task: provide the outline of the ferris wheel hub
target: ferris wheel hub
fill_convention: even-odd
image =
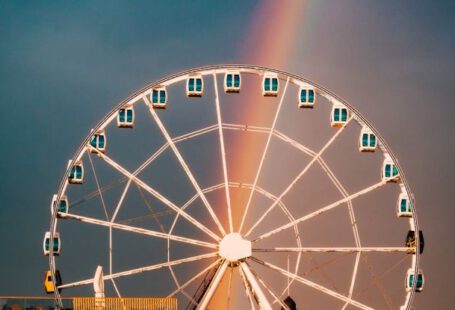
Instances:
[[[237,262],[248,257],[252,256],[252,248],[251,241],[245,239],[238,233],[228,233],[221,241],[219,247],[219,255],[230,262]]]

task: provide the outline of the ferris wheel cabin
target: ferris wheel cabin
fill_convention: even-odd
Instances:
[[[201,75],[196,75],[194,76],[190,76],[187,80],[186,88],[186,92],[188,97],[202,97],[204,89],[204,87],[203,80]]]
[[[46,271],[44,279],[44,289],[47,294],[51,294],[55,292],[55,288],[52,279],[52,274],[51,270],[47,270],[49,271]],[[54,276],[55,278],[55,282],[57,287],[61,285],[62,285],[62,281],[61,276],[59,270],[55,270]],[[58,289],[59,293],[61,290],[62,289]]]
[[[51,212],[52,216],[54,213],[54,206],[57,204],[57,217],[61,217],[59,215],[59,213],[64,213],[64,214],[68,213],[69,209],[69,204],[68,200],[66,196],[62,196],[58,204],[57,203],[57,195],[53,195],[51,205]]]
[[[414,283],[414,279],[415,273],[414,275],[414,270],[410,268],[407,272],[405,287],[407,292],[409,292],[412,290]],[[423,291],[424,283],[424,276],[422,270],[418,270],[417,278],[415,290],[417,292],[419,292]]]
[[[399,195],[397,206],[397,216],[400,217],[412,217],[412,205],[410,200],[407,194],[403,192]]]
[[[334,127],[342,127],[347,123],[349,115],[349,111],[348,110],[345,106],[338,104],[337,104],[333,106],[331,114],[331,126]]]
[[[364,126],[361,131],[361,133],[359,139],[359,151],[362,152],[373,152],[376,150],[377,146],[377,139],[374,133],[368,127]]]
[[[416,244],[416,238],[415,231],[413,230],[409,230],[406,237],[405,246],[410,249],[406,252],[409,254],[415,254],[416,252],[417,245]],[[423,233],[420,229],[419,234],[419,254],[422,254],[424,250],[424,245],[425,245]]]
[[[279,83],[278,76],[275,74],[270,73],[266,73],[263,78],[262,88],[262,92],[263,96],[270,97],[275,97],[278,95],[279,87]]]
[[[60,236],[58,232],[56,232],[54,233],[53,244],[53,255],[56,256],[60,255],[61,249],[61,243]],[[44,255],[49,256],[50,254],[50,232],[46,232],[44,237],[43,244],[43,249]]]
[[[315,92],[313,88],[300,87],[298,94],[298,103],[300,108],[313,108],[315,103]]]
[[[134,110],[132,106],[130,106],[119,109],[117,116],[117,126],[120,128],[133,128],[134,124]]]
[[[239,72],[227,72],[224,77],[224,91],[227,93],[238,93],[240,92],[241,84],[241,77]]]
[[[93,149],[90,150],[91,153],[97,153],[97,151],[102,152],[100,153],[105,153],[106,147],[106,135],[104,131],[100,132],[99,132],[92,135],[90,141],[90,145]]]
[[[166,108],[167,102],[167,93],[166,88],[162,87],[153,89],[150,95],[150,97],[153,108],[164,109]]]
[[[68,182],[71,184],[82,184],[83,182],[84,174],[84,170],[83,165],[81,161],[77,162],[72,166],[72,167],[68,176]],[[72,161],[70,159],[69,164],[70,166],[72,162]]]
[[[382,175],[382,179],[387,182],[398,183],[400,180],[398,169],[390,156],[386,154],[383,164]]]

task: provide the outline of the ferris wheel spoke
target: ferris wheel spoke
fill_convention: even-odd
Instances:
[[[214,249],[218,248],[217,244],[202,241],[185,237],[164,233],[146,229],[138,227],[131,226],[123,224],[115,223],[78,215],[68,213],[64,213],[58,212],[59,216],[63,218],[71,219],[83,222],[106,227],[111,227],[120,230],[151,236],[164,239],[168,239],[179,242],[191,244]]]
[[[217,127],[217,125],[213,125],[207,127],[183,134],[183,135],[172,138],[172,142],[176,143],[189,139],[205,134],[215,130]],[[159,156],[169,147],[169,143],[167,142],[166,142],[154,153],[134,171],[133,175],[137,175],[140,173],[146,168]]]
[[[227,301],[227,309],[229,309],[230,305],[231,298],[232,282],[232,278],[234,269],[232,268],[230,268],[229,275],[228,284]]]
[[[289,277],[303,284],[313,288],[321,292],[343,301],[348,302],[349,304],[361,309],[368,310],[372,310],[372,308],[359,302],[352,299],[332,290],[321,285],[304,278],[270,263],[262,261],[254,257],[250,257],[251,260],[255,261],[255,262],[275,271],[286,277]]]
[[[194,177],[187,164],[166,129],[155,111],[147,97],[143,95],[143,100],[149,108],[151,114],[166,140],[173,151],[178,160],[197,192],[199,193],[200,197],[209,213],[223,235],[227,234],[226,233],[222,225],[201,189],[198,183]]]
[[[222,124],[220,104],[218,87],[216,75],[214,72],[213,77],[215,93],[215,101],[217,117],[220,147],[222,164],[223,168],[223,172],[225,185],[225,190],[226,200],[228,208],[228,214],[229,228],[231,233],[234,231],[233,224],[230,195],[228,177],[226,159],[225,147],[224,140]]]
[[[205,259],[212,258],[219,254],[216,252],[195,256],[185,258],[171,261],[163,263],[137,268],[116,273],[107,275],[104,276],[104,280],[108,280],[113,279],[129,276],[145,272],[156,270],[167,267],[174,266],[182,264],[201,260]],[[84,280],[70,283],[64,284],[58,287],[59,289],[75,287],[85,285],[91,284],[95,281],[92,277],[91,279]]]
[[[145,161],[133,172],[133,175],[137,176],[139,174],[146,168],[157,158],[169,147],[168,143],[165,143],[156,151]]]
[[[205,291],[199,304],[198,309],[203,310],[207,309],[208,306],[215,292],[219,286],[223,277],[228,266],[228,263],[225,259],[218,268],[217,266],[217,270],[215,274],[211,280],[206,291]]]
[[[240,263],[240,268],[244,275],[246,282],[249,284],[250,292],[254,297],[258,304],[260,309],[263,310],[271,310],[272,308],[265,295],[258,282],[256,277],[253,273],[249,265],[244,261]]]
[[[114,161],[106,155],[93,148],[101,158],[117,170],[132,180],[141,187],[148,192],[167,206],[186,219],[194,225],[217,241],[221,240],[219,236],[214,233],[209,229],[191,216],[187,213],[179,208],[173,203],[157,191],[145,183],[133,174]]]
[[[253,252],[328,252],[326,253],[333,252],[346,252],[350,253],[365,252],[381,252],[385,253],[400,252],[407,252],[411,249],[407,247],[276,247],[274,248],[260,248],[252,249]]]
[[[349,196],[335,202],[311,213],[297,219],[279,227],[273,230],[263,234],[253,240],[255,242],[271,236],[288,228],[292,227],[297,224],[305,221],[333,209],[342,204],[359,197],[368,193],[378,188],[379,188],[387,183],[385,180],[383,180],[375,184]]]
[[[180,284],[178,280],[172,267],[168,267],[168,268],[175,283],[177,287],[180,287]],[[189,295],[186,291],[182,290],[181,292],[183,296],[185,296],[192,304],[197,305],[197,304],[192,296]]]
[[[242,269],[240,268],[239,270],[240,276],[244,285],[246,296],[248,297],[250,304],[250,308],[255,310],[256,308],[255,304],[254,303],[250,285],[246,279],[246,277]]]
[[[74,203],[73,201],[70,208],[74,208],[79,205],[96,197],[99,196],[99,190],[97,189],[81,197],[74,199]],[[100,188],[102,193],[109,191],[113,189],[117,186],[125,182],[127,182],[128,178],[124,176],[120,178]]]
[[[188,286],[199,278],[220,263],[221,259],[219,259],[214,262],[195,275],[182,285],[178,285],[178,288],[168,295],[167,297],[170,298],[180,293]],[[196,301],[192,300],[193,303],[196,303],[194,302]]]
[[[336,176],[329,167],[321,156],[317,161],[323,170],[338,190],[344,198],[350,196]],[[315,157],[316,153],[304,146],[298,142],[288,137],[280,132],[276,131],[275,136],[281,139],[295,148],[310,156]],[[361,247],[361,243],[354,211],[352,201],[347,201],[348,209],[356,247]],[[358,268],[360,259],[360,251],[356,255],[349,291],[349,297],[351,298],[353,293],[355,284],[357,277]],[[343,310],[350,304],[346,303],[342,309]]]
[[[280,101],[278,106],[273,120],[272,125],[269,130],[268,136],[266,144],[262,153],[261,159],[254,179],[253,186],[248,199],[242,218],[239,230],[240,234],[241,233],[249,208],[251,204],[252,198],[254,194],[256,185],[262,170],[263,163],[264,163],[269,146],[279,114],[282,104],[283,104],[290,78],[288,76],[283,93],[281,96]]]
[[[280,195],[277,200],[281,200],[293,187],[303,176],[311,167],[321,156],[343,131],[352,119],[352,117],[347,120],[347,121],[343,126],[335,132],[335,133],[321,149],[303,169]],[[251,233],[263,220],[274,208],[277,204],[276,200],[262,215],[256,222],[249,230],[244,236],[249,236]]]
[[[165,232],[165,230],[164,226],[158,218],[157,213],[154,209],[151,204],[146,197],[141,187],[136,184],[135,184],[142,199],[144,203],[148,209],[150,213],[149,214],[150,218],[151,216],[155,222],[160,228],[161,232]],[[173,210],[167,210],[167,212],[171,211]]]
[[[259,282],[268,292],[274,299],[282,308],[280,309],[283,309],[290,310],[288,306],[281,301],[279,295],[274,292],[267,284],[250,266],[251,271],[255,277],[256,277]],[[289,283],[288,286],[289,288]]]
[[[111,279],[112,284],[116,293],[119,298],[121,298],[121,295],[116,283],[114,279]]]
[[[92,171],[94,176],[95,181],[99,195],[101,201],[101,205],[104,211],[106,219],[107,220],[109,221],[109,217],[105,203],[103,195],[101,189],[98,179],[93,162],[89,151],[87,153]]]
[[[111,222],[113,222],[115,221],[119,211],[122,205],[128,191],[130,186],[131,186],[132,181],[133,180],[129,179],[124,189],[118,202],[115,210],[113,215],[111,219]]]

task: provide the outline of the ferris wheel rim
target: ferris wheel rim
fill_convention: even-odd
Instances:
[[[294,74],[279,70],[267,67],[244,64],[219,64],[194,68],[169,75],[155,82],[150,83],[133,93],[114,107],[106,116],[102,118],[94,128],[93,132],[99,131],[117,112],[123,106],[137,97],[139,97],[149,90],[175,79],[197,73],[211,74],[215,75],[226,72],[226,70],[252,70],[248,73],[262,74],[260,73],[271,72],[283,77],[308,84],[313,87],[326,98],[332,98],[346,107],[355,116],[354,120],[361,125],[365,125],[373,131],[379,141],[384,153],[388,154],[397,168],[401,178],[401,182],[413,205],[412,214],[412,221],[416,232],[420,231],[419,223],[415,206],[415,197],[397,158],[380,133],[356,108],[340,97],[326,88],[310,80]],[[68,167],[60,183],[57,195],[57,202],[61,198],[66,189],[68,176],[70,171],[70,167]],[[57,208],[54,204],[54,211],[51,217],[50,230],[50,242],[53,242],[54,235],[56,231],[57,223]],[[72,159],[73,162],[77,161],[84,153],[91,135],[89,134],[76,151]],[[55,258],[53,255],[53,247],[50,247],[49,264],[54,285],[55,287]],[[417,276],[420,264],[420,252],[418,250],[413,258],[414,274]],[[415,292],[412,288],[407,299],[407,309],[411,308]],[[55,290],[54,294],[57,304],[61,305],[61,297],[59,291]],[[419,234],[416,234],[416,244],[420,243]],[[416,285],[416,281],[413,282],[413,289]]]

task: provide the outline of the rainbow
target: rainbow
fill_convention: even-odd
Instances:
[[[280,69],[284,69],[299,61],[298,43],[301,42],[304,32],[304,25],[308,24],[308,20],[302,20],[302,16],[305,16],[306,1],[268,1],[261,2],[254,14],[243,41],[244,45],[239,49],[238,54],[243,63],[247,63]],[[255,141],[239,139],[230,146],[242,152],[235,152],[236,156],[229,164],[229,176],[232,181],[247,181],[256,173],[258,162],[255,158],[245,158],[242,154],[260,154],[265,146],[262,140]],[[257,108],[245,109],[249,124],[255,124],[265,119],[272,119],[273,115],[269,110]],[[246,200],[239,197],[231,196],[233,209],[233,217],[235,230],[238,230]],[[227,309],[226,300],[216,293],[210,305],[215,309]],[[245,305],[239,305],[236,297],[245,294],[242,288],[232,292],[230,307],[245,307]],[[242,98],[247,101],[257,100],[258,95],[253,92],[249,92],[247,97]],[[227,272],[218,291],[227,290]],[[227,214],[220,219],[223,223],[227,223]]]

